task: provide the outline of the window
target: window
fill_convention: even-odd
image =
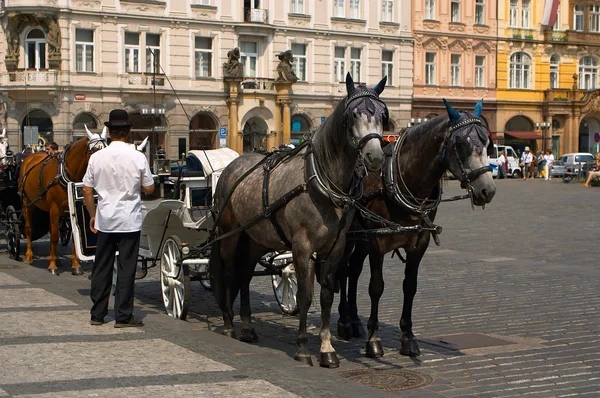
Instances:
[[[37,69],[37,70],[46,68],[46,41],[44,33],[39,29],[32,29],[28,34],[25,42],[26,44],[26,48],[27,68],[30,69]]]
[[[600,5],[591,5],[590,8],[590,31],[595,32],[600,32]]]
[[[193,4],[198,5],[210,5],[210,0],[194,0],[193,3]]]
[[[478,87],[485,87],[485,56],[476,56],[475,59],[475,86]]]
[[[579,68],[580,84],[580,89],[585,90],[594,90],[598,88],[598,61],[594,58],[590,56],[586,56],[581,59]]]
[[[387,85],[393,85],[393,51],[389,51],[383,50],[382,53],[382,78],[387,75]]]
[[[129,32],[125,32],[125,72],[130,73],[136,73],[140,72],[140,68],[139,63],[140,63],[139,56],[140,47],[139,46],[139,33]]]
[[[161,73],[160,60],[160,35],[147,33],[146,36],[146,73]]]
[[[522,0],[521,26],[524,28],[529,28],[530,26],[530,10],[531,0]]]
[[[334,0],[334,14],[332,14],[336,17],[340,17],[343,18],[345,15],[345,1],[343,0]]]
[[[382,0],[382,16],[381,20],[387,22],[392,22],[393,20],[393,0]]]
[[[560,10],[557,9],[555,23],[553,26],[553,30],[560,30]]]
[[[517,27],[518,25],[518,0],[510,0],[509,21],[510,28],[511,27]]]
[[[555,89],[559,87],[559,57],[556,55],[552,55],[550,59],[550,87],[551,89]]]
[[[245,76],[252,77],[256,77],[257,69],[258,47],[256,42],[244,41],[240,41],[240,51],[241,55],[240,60],[244,67],[244,72]]]
[[[292,43],[291,50],[293,54],[293,69],[296,75],[300,81],[306,81],[307,79],[306,67],[307,65],[306,48],[306,44],[300,44]]]
[[[584,29],[584,5],[576,5],[574,8],[574,29],[577,31],[583,31]]]
[[[510,88],[517,89],[530,89],[530,78],[531,58],[527,53],[519,52],[512,55],[510,59]]]
[[[461,78],[460,80],[461,70],[461,55],[459,54],[451,54],[451,86],[460,86]]]
[[[360,19],[360,0],[350,0],[350,18],[355,19]]]
[[[351,48],[350,71],[354,81],[358,82],[362,82],[361,77],[361,54],[362,50],[359,48]]]
[[[460,22],[460,0],[452,0],[451,3],[451,22],[458,23]]]
[[[345,55],[346,49],[343,47],[337,47],[336,45],[334,52],[334,74],[338,82],[343,82],[345,79],[344,74],[345,76]]]
[[[76,29],[76,72],[93,72],[94,54],[94,49],[93,38],[94,34],[93,30],[83,29]]]
[[[476,0],[475,9],[475,24],[482,25],[486,24],[485,23],[485,0]]]
[[[194,61],[195,65],[195,74],[196,78],[207,77],[212,77],[212,39],[205,37],[195,37],[195,57]]]
[[[430,20],[434,20],[436,16],[435,13],[435,0],[425,0],[425,19]]]
[[[435,85],[436,81],[435,68],[436,58],[436,54],[434,53],[426,53],[426,68],[425,75],[426,79],[425,84],[430,85]]]
[[[291,13],[304,14],[304,0],[291,0]]]

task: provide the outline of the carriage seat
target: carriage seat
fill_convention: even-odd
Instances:
[[[186,158],[186,164],[182,167],[181,174],[182,177],[205,177],[204,170],[200,161],[196,156],[192,155],[188,155]],[[172,170],[171,177],[179,177],[179,170],[180,169],[176,168]]]

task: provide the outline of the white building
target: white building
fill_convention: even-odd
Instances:
[[[227,144],[240,152],[260,147],[267,149],[284,141],[299,142],[304,134],[315,130],[345,93],[344,76],[348,70],[355,80],[373,86],[387,73],[388,86],[382,96],[390,109],[391,130],[399,130],[410,119],[413,75],[411,0],[53,0],[3,0],[0,51],[1,107],[0,123],[7,128],[10,146],[22,148],[24,126],[37,126],[40,134],[63,145],[84,134],[83,124],[99,131],[112,109],[123,108],[131,113],[135,142],[150,134],[153,146],[162,145],[172,159],[191,149],[211,148],[221,146],[220,133],[227,133]],[[299,79],[294,84],[277,80],[278,54],[288,50],[293,52],[293,69]],[[228,52],[238,46],[245,73],[239,78],[225,80],[223,65],[228,59]]]

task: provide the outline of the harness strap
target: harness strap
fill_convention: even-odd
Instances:
[[[284,158],[278,153],[276,153],[271,156],[276,159],[274,159],[264,164],[263,169],[264,169],[263,180],[263,188],[262,193],[263,207],[265,211],[265,216],[268,218],[278,234],[282,242],[287,248],[291,248],[291,244],[287,238],[284,232],[279,224],[276,219],[276,215],[275,211],[270,211],[269,206],[269,186],[270,174],[271,168],[275,166],[275,165]]]

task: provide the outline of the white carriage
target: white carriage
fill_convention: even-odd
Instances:
[[[209,237],[213,222],[211,211],[212,197],[222,170],[239,155],[231,149],[222,148],[214,150],[190,151],[184,164],[159,159],[155,163],[155,194],[142,200],[143,224],[139,255],[140,272],[135,275],[137,279],[145,277],[149,268],[159,265],[162,294],[167,314],[178,319],[186,319],[190,301],[190,282],[198,280],[204,288],[210,289],[208,267],[210,252]],[[266,254],[259,262],[264,267],[254,275],[271,275],[275,298],[283,313],[294,315],[297,311],[296,299],[297,285],[291,252]],[[69,206],[76,252],[80,261],[94,261],[96,237],[89,229],[89,216],[83,204],[82,183],[69,183]],[[193,256],[189,256],[190,248],[205,248],[193,251]],[[115,271],[113,283],[117,280]]]

